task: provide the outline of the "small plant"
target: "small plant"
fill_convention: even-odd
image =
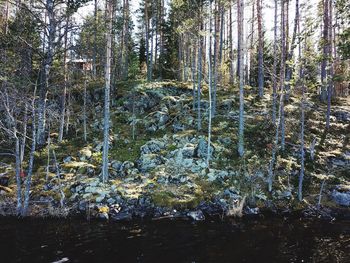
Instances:
[[[233,200],[231,205],[230,206],[226,214],[227,216],[232,217],[242,217],[243,213],[242,213],[244,205],[246,198],[246,196],[244,196],[242,200]]]

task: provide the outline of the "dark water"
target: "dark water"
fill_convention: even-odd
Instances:
[[[271,218],[267,219],[246,219],[235,221],[193,223],[189,221],[156,221],[125,223],[112,223],[51,220],[31,220],[19,221],[12,219],[0,219],[0,262],[53,262],[64,259],[68,262],[350,262],[350,221],[342,221],[330,222],[293,219]]]

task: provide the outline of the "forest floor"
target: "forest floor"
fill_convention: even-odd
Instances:
[[[306,159],[302,202],[297,201],[297,191],[300,167],[300,121],[301,117],[300,94],[295,89],[285,105],[286,143],[284,152],[280,148],[276,160],[273,192],[267,192],[267,174],[272,152],[275,130],[271,120],[271,96],[267,92],[261,100],[257,97],[255,88],[245,87],[245,156],[240,159],[237,153],[237,138],[239,98],[237,88],[218,86],[216,115],[213,120],[210,169],[206,165],[208,122],[208,92],[204,87],[200,104],[201,128],[198,132],[197,104],[193,105],[192,83],[160,82],[146,83],[135,81],[119,83],[112,97],[109,167],[110,177],[108,183],[102,183],[100,178],[102,157],[103,111],[103,94],[102,83],[90,83],[88,90],[88,141],[83,141],[82,87],[76,86],[72,92],[70,130],[62,143],[57,143],[57,132],[52,128],[50,134],[51,144],[37,151],[32,185],[30,215],[35,216],[66,216],[80,214],[89,217],[100,217],[115,220],[128,220],[134,218],[188,217],[199,220],[212,215],[223,216],[227,215],[258,214],[265,210],[287,213],[301,210],[305,215],[318,216],[339,216],[350,213],[350,98],[337,98],[332,102],[330,130],[325,130],[326,104],[320,103],[316,95],[309,93],[305,106],[305,143]],[[10,179],[6,185],[0,186],[0,214],[7,215],[15,213],[16,186],[14,176],[14,165],[9,159],[0,162],[0,173]],[[315,157],[311,159],[310,148],[315,139]],[[53,150],[57,156],[59,170],[58,171],[52,157]]]

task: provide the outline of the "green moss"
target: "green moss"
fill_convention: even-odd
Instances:
[[[154,204],[161,207],[165,207],[179,209],[190,209],[194,208],[199,205],[199,204],[203,199],[202,192],[200,191],[196,191],[192,194],[186,193],[179,194],[181,193],[174,193],[167,190],[163,190],[165,191],[158,191],[154,192],[151,196]]]
[[[135,161],[139,158],[140,154],[140,147],[146,143],[148,141],[145,139],[138,139],[140,140],[131,141],[127,143],[121,140],[116,141],[114,145],[110,151],[109,150],[110,156],[111,158],[120,161],[130,161],[134,162]]]
[[[167,148],[167,149],[169,152],[173,151],[177,149],[177,146],[174,144],[169,144]]]

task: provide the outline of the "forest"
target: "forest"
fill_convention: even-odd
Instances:
[[[0,216],[48,218],[75,217],[119,221],[139,219],[186,218],[197,221],[212,217],[224,218],[269,213],[300,213],[306,216],[327,218],[350,217],[350,2],[346,0],[175,0],[0,0]]]

